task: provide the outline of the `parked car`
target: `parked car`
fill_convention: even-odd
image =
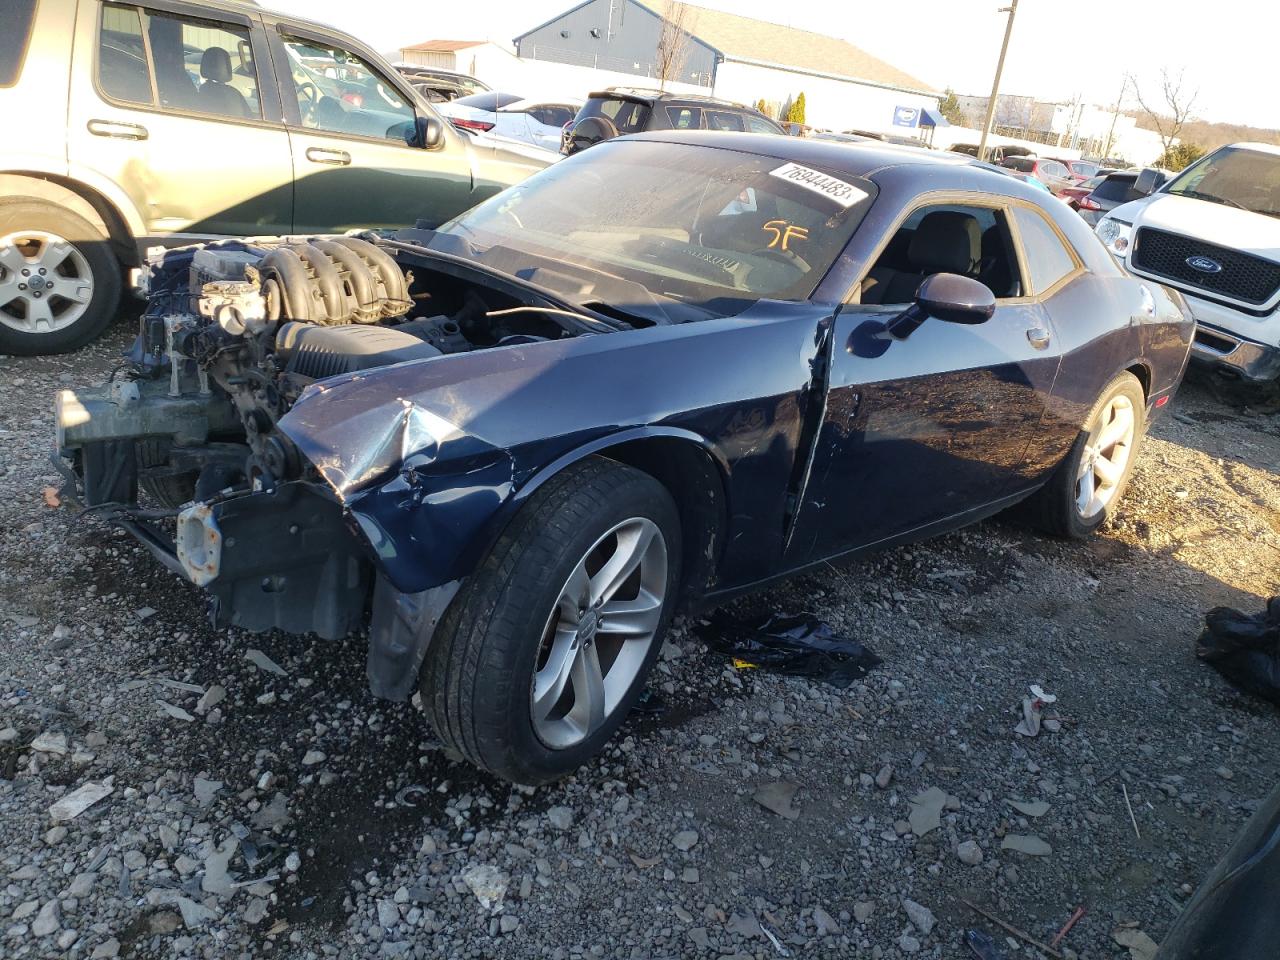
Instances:
[[[459,128],[500,135],[554,151],[560,150],[563,129],[572,122],[581,105],[581,101],[550,101],[525,99],[513,94],[490,91],[467,96],[439,106],[439,112]]]
[[[79,502],[138,537],[164,564],[210,591],[215,623],[337,637],[361,626],[371,605],[369,680],[376,695],[404,700],[417,691],[441,741],[499,777],[530,784],[564,775],[601,749],[637,700],[677,607],[715,605],[769,581],[841,557],[954,529],[1019,503],[1048,532],[1083,538],[1107,521],[1123,494],[1147,425],[1178,387],[1193,327],[1161,285],[1129,277],[1064,205],[996,173],[922,152],[773,136],[665,130],[617,139],[560,162],[431,232],[197,246],[154,258],[151,299],[131,361],[105,386],[61,391],[57,403],[58,446]]]
[[[1068,178],[1075,183],[1081,183],[1098,175],[1100,169],[1098,164],[1088,160],[1076,159],[1050,158],[1066,167],[1068,172]]]
[[[329,231],[443,221],[547,164],[524,153],[474,143],[442,121],[397,72],[365,46],[329,28],[228,0],[195,0],[163,9],[87,0],[12,0],[6,9],[6,42],[0,45],[0,112],[9,117],[40,117],[0,145],[0,353],[35,354],[70,350],[92,340],[114,317],[126,270],[138,267],[147,248],[213,237]]]
[[[862,130],[846,130],[843,134],[859,136],[891,144],[926,149],[933,149],[920,138],[906,135],[891,134]]]
[[[590,94],[570,126],[563,130],[561,153],[570,155],[619,135],[654,130],[675,130],[698,129],[783,135],[785,131],[775,122],[752,108],[733,102],[710,97],[683,95],[653,90],[614,87]]]
[[[396,68],[409,82],[414,89],[431,103],[440,103],[452,101],[472,94],[485,92],[491,89],[487,84],[470,75],[454,71],[407,64],[397,64]]]
[[[1033,151],[1029,148],[1013,145],[988,145],[986,160],[998,165],[1010,157],[1019,157],[1035,155]],[[951,151],[968,155],[975,158],[979,158],[979,144],[962,143],[951,146]]]
[[[1280,146],[1242,142],[1217,149],[1159,186],[1159,171],[1143,170],[1133,188],[1142,198],[1116,207],[1098,221],[1098,236],[1133,274],[1175,287],[1183,293],[1198,324],[1192,358],[1222,372],[1251,381],[1271,383],[1280,381]]]
[[[1069,186],[1063,187],[1057,195],[1072,208],[1078,211],[1080,207],[1080,202],[1085,198],[1098,186],[1103,182],[1105,176],[1095,176],[1091,178]]]
[[[1087,195],[1077,202],[1078,211],[1084,220],[1092,226],[1096,226],[1102,217],[1120,205],[1139,199],[1144,196],[1135,189],[1141,171],[1131,170],[1109,174]],[[1167,175],[1162,171],[1155,171],[1150,179],[1158,187],[1167,181]]]
[[[1001,164],[1016,172],[1034,176],[1055,195],[1063,188],[1072,185],[1073,181],[1065,165],[1058,161],[1030,156],[1008,157]]]

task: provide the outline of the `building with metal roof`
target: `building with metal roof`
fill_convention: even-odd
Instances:
[[[690,4],[646,2],[639,0],[587,0],[513,39],[520,58],[586,67],[645,78],[651,87],[671,81],[703,87],[715,95],[755,104],[761,101],[777,113],[804,92],[807,124],[832,129],[851,127],[904,132],[946,122],[936,115],[940,92],[905,71],[839,38]],[[664,44],[664,20],[680,28],[673,33],[669,26]]]

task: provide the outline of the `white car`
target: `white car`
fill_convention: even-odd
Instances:
[[[496,91],[487,91],[437,105],[437,109],[458,128],[524,142],[546,149],[559,151],[563,127],[572,121],[582,105],[582,101],[562,100],[530,100],[513,94]]]
[[[1222,147],[1186,168],[1153,193],[1157,170],[1142,171],[1134,190],[1148,195],[1115,208],[1100,221],[1095,232],[1130,272],[1180,290],[1198,324],[1191,357],[1247,380],[1263,382],[1280,380],[1280,146],[1242,142]]]

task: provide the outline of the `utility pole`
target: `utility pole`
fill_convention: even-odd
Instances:
[[[1122,86],[1118,95],[1113,113],[1113,117],[1105,146],[1100,159],[1105,159],[1110,156],[1114,140],[1114,133],[1123,99],[1127,86],[1129,77],[1126,73],[1122,79]]]
[[[978,156],[980,160],[986,160],[986,153],[987,141],[991,131],[997,105],[1002,74],[1017,8],[1018,0],[1011,0],[1011,5],[1006,8],[1000,8],[999,12],[1008,12],[1008,18],[1005,32],[983,128],[979,145]]]

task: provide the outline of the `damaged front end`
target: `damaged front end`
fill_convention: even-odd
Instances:
[[[375,693],[400,700],[410,695],[428,638],[458,588],[461,548],[513,489],[512,458],[455,427],[445,412],[428,410],[408,399],[362,412],[325,396],[335,384],[356,382],[387,366],[412,364],[416,383],[430,383],[432,360],[491,347],[575,336],[572,326],[548,318],[546,305],[469,276],[459,267],[423,260],[370,236],[237,241],[166,251],[151,262],[149,302],[125,364],[100,388],[62,390],[56,399],[57,463],[69,480],[67,493],[94,515],[128,531],[168,568],[208,591],[214,625],[342,637],[361,626],[372,610],[370,674]],[[448,503],[438,519],[416,507]]]

